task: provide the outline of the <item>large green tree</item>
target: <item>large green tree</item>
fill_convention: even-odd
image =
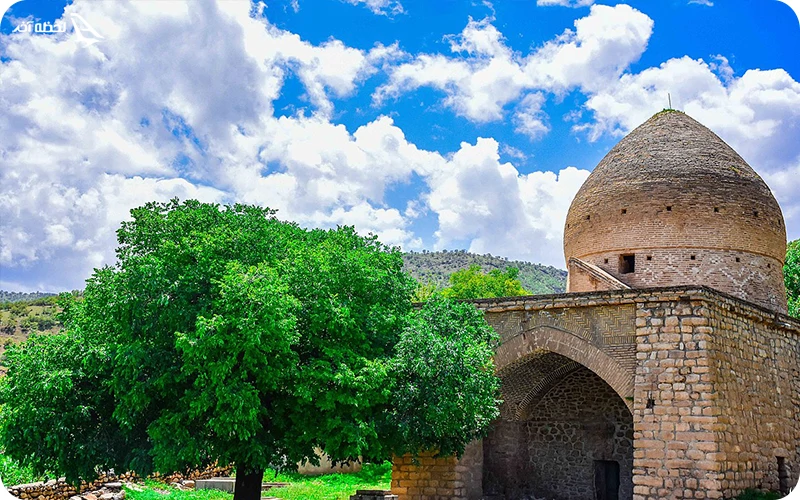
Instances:
[[[530,295],[528,291],[523,288],[518,277],[518,268],[510,267],[503,271],[496,269],[492,270],[487,273],[483,273],[479,265],[473,265],[468,268],[454,272],[449,278],[450,286],[442,290],[442,294],[447,298],[473,299]]]
[[[55,470],[73,479],[91,477],[97,470],[174,471],[214,463],[236,463],[236,500],[260,498],[261,479],[266,468],[290,468],[303,459],[314,459],[317,446],[337,461],[388,457],[392,454],[434,449],[458,454],[469,441],[481,435],[496,412],[497,382],[491,362],[492,332],[473,307],[438,298],[421,310],[412,310],[413,280],[404,272],[400,253],[345,226],[334,230],[307,230],[277,219],[274,211],[249,205],[221,206],[174,200],[167,204],[151,203],[135,210],[118,232],[117,264],[94,271],[82,299],[63,297],[65,332],[52,337],[36,337],[8,353],[8,375],[0,384],[0,441],[8,455],[39,470]]]
[[[789,243],[787,250],[786,259],[784,269],[784,274],[788,303],[789,315],[800,318],[800,240],[796,240]]]

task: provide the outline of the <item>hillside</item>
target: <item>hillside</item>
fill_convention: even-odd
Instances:
[[[521,261],[511,261],[502,257],[492,256],[491,254],[481,255],[470,253],[463,250],[452,251],[430,252],[408,252],[403,255],[406,268],[416,279],[424,283],[435,283],[442,286],[447,286],[449,275],[458,270],[467,268],[474,264],[480,265],[485,272],[494,269],[504,270],[509,267],[515,267],[519,269],[519,278],[524,288],[534,294],[564,293],[565,289],[567,272],[553,267]]]
[[[33,300],[48,297],[56,295],[52,293],[38,292],[25,293],[23,292],[15,292],[3,290],[0,290],[0,303],[8,302],[12,302],[29,301]]]

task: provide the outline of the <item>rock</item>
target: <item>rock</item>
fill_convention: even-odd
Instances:
[[[195,481],[193,480],[185,480],[181,483],[188,488],[194,488],[195,486]]]
[[[81,496],[73,496],[68,499],[70,500],[83,500]]]
[[[100,500],[113,500],[114,498],[114,494],[112,493],[104,493],[100,497],[99,496]]]
[[[120,482],[109,482],[104,484],[104,486],[109,489],[114,489],[118,490],[122,488],[122,483]]]
[[[83,500],[98,500],[98,497],[92,493],[88,493],[83,495]]]

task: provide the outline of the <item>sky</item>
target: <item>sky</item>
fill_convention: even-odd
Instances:
[[[590,172],[616,142],[670,102],[719,134],[767,181],[784,211],[790,240],[800,236],[800,22],[788,6],[776,0],[643,0],[639,1],[543,0],[465,1],[447,0],[107,0],[24,0],[12,6],[0,22],[0,290],[55,292],[82,288],[94,268],[114,263],[115,231],[135,206],[176,197],[218,203],[249,203],[279,209],[278,216],[314,228],[353,224],[360,233],[376,233],[382,242],[409,250],[461,249],[564,267],[562,232],[570,201]]]

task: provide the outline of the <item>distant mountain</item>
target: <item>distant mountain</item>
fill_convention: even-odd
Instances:
[[[15,292],[0,290],[0,303],[9,302],[30,301],[41,298],[57,295],[53,293],[37,292],[26,293],[20,292]]]
[[[482,255],[470,253],[464,250],[446,251],[436,252],[425,251],[421,252],[408,252],[403,254],[406,270],[412,274],[416,279],[424,283],[435,283],[443,287],[448,285],[449,276],[455,271],[468,268],[474,264],[479,264],[484,271],[495,269],[504,270],[509,267],[516,267],[519,271],[519,277],[522,284],[525,289],[535,294],[563,293],[566,288],[566,282],[567,272],[555,267],[521,261],[511,261],[506,258],[486,254]],[[25,293],[0,290],[0,303],[9,302],[31,301],[56,295],[52,293],[39,292]]]
[[[563,293],[566,288],[566,280],[567,272],[553,267],[521,261],[511,261],[506,258],[494,256],[490,254],[480,255],[467,252],[463,250],[452,251],[430,252],[409,252],[403,254],[406,269],[418,280],[424,283],[435,283],[442,286],[447,286],[449,275],[458,270],[467,268],[474,264],[480,265],[485,272],[494,269],[504,270],[509,267],[516,267],[519,271],[519,278],[524,288],[534,294],[540,294]]]

